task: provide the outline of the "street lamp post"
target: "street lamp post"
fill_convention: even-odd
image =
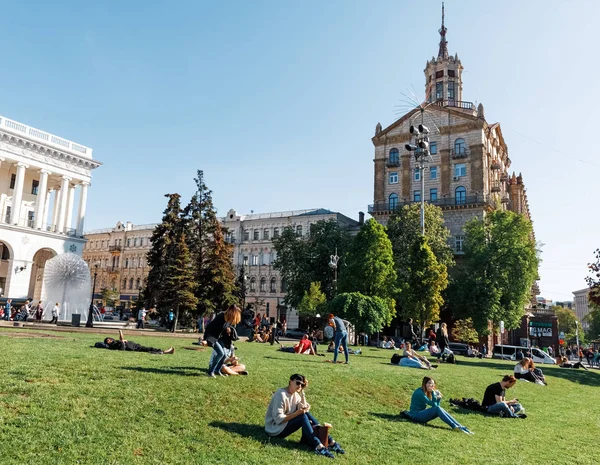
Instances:
[[[96,283],[97,276],[98,272],[99,264],[97,261],[94,265],[94,276],[92,292],[90,305],[89,307],[89,311],[88,318],[86,323],[86,327],[91,328],[93,327],[93,313],[94,299]]]
[[[333,289],[333,293],[334,297],[337,292],[337,275],[338,263],[340,258],[337,254],[337,247],[336,247],[334,255],[330,255],[330,258],[329,267],[333,270],[334,274]]]
[[[248,278],[245,272],[245,267],[243,263],[240,269],[240,274],[238,279],[239,281],[240,291],[242,302],[242,307],[243,311],[245,309],[246,291],[247,291],[246,287],[246,283]]]
[[[578,327],[578,321],[577,319],[575,320],[576,326],[576,331],[575,336],[576,334],[577,356],[577,360],[578,358],[581,363],[581,359],[579,357],[580,350],[579,346]]]
[[[424,173],[427,168],[425,164],[429,159],[430,154],[429,149],[429,128],[420,123],[418,126],[410,126],[410,133],[415,136],[415,144],[406,144],[405,147],[409,152],[414,152],[416,167],[419,171],[421,184],[421,189],[420,198],[421,208],[420,212],[421,228],[422,235],[425,235],[425,217],[424,208],[425,198],[424,200],[425,192]],[[420,117],[423,121],[423,112]]]

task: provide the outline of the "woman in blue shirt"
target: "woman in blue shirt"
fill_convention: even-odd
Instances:
[[[468,434],[474,434],[465,427],[460,425],[454,418],[439,405],[442,395],[439,391],[435,389],[435,381],[431,378],[427,376],[423,378],[422,385],[413,392],[411,400],[410,410],[405,414],[415,422],[426,423],[438,417],[447,424],[454,430]]]

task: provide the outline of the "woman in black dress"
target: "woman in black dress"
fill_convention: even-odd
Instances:
[[[226,311],[218,314],[205,328],[204,339],[209,346],[216,352],[216,356],[210,362],[207,376],[215,378],[217,373],[221,374],[221,369],[226,357],[225,347],[220,339],[224,334],[230,334],[233,327],[240,323],[241,319],[241,309],[235,305],[231,305]]]

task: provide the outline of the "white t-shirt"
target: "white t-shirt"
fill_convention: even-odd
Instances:
[[[138,321],[144,320],[145,317],[147,312],[145,309],[141,309],[138,313]]]
[[[55,305],[52,310],[52,316],[54,317],[58,317],[59,311],[59,306],[57,305]]]

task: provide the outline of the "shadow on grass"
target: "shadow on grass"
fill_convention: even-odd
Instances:
[[[209,422],[209,426],[220,429],[229,433],[254,440],[263,444],[270,444],[289,449],[296,449],[304,447],[301,443],[268,436],[265,431],[264,425],[238,423],[234,423],[218,421]]]
[[[425,427],[441,429],[448,429],[447,427],[437,426],[439,425],[434,425],[426,423],[425,424],[413,421],[398,414],[397,415],[384,413],[374,412],[369,412],[369,415],[375,416],[385,420],[399,422],[411,423],[418,427],[420,426]]]
[[[206,372],[208,371],[205,369],[201,369],[193,367],[171,367],[153,368],[134,366],[128,366],[124,367],[121,367],[122,370],[133,371],[144,373],[148,373],[166,375],[191,376],[199,376],[199,373],[195,372],[190,372],[186,370],[200,370]]]

